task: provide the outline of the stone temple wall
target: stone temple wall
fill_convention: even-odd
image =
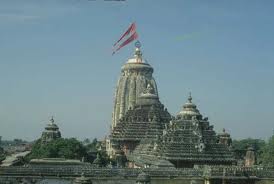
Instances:
[[[28,184],[71,184],[73,183],[73,179],[41,179],[43,178],[32,180],[34,179],[29,179],[9,178],[0,178],[0,184],[23,184],[21,183]],[[202,179],[181,178],[172,179],[168,178],[167,178],[160,178],[156,179],[152,179],[150,184],[204,184],[204,180]],[[136,179],[134,178],[127,178],[129,179],[123,178],[124,179],[118,178],[108,178],[102,179],[104,178],[97,179],[99,178],[95,178],[91,180],[93,184],[136,184]]]
[[[0,184],[20,184],[18,183],[31,184],[72,184],[72,181],[83,173],[84,173],[85,177],[90,178],[94,184],[135,184],[138,177],[142,172],[151,177],[151,184],[225,184],[274,184],[274,169],[266,168],[248,168],[234,167],[236,168],[213,167],[192,169],[190,168],[186,169],[156,168],[136,169],[120,168],[95,168],[84,166],[54,166],[50,167],[40,166],[30,166],[26,167],[15,166],[11,167],[0,167]]]
[[[184,177],[174,178],[161,177],[157,178],[152,178],[151,180],[151,184],[272,184],[274,183],[274,179],[269,178],[261,179],[231,179],[223,181],[222,179],[216,179],[208,180],[204,178],[198,178]],[[16,177],[16,178],[11,176],[7,177],[1,177],[0,175],[0,184],[20,184],[24,183],[25,184],[73,184],[73,178],[60,179],[56,178],[29,178],[19,177],[21,178]],[[136,184],[136,178],[122,178],[115,177],[111,178],[91,178],[93,184]]]
[[[262,179],[258,181],[254,184],[273,184],[274,183],[274,179]]]

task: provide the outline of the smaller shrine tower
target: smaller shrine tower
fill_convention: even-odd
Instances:
[[[227,131],[226,133],[226,129],[224,128],[223,127],[223,132],[218,134],[219,139],[219,143],[222,144],[223,144],[229,147],[232,145],[232,140],[230,135]]]
[[[251,167],[255,165],[256,160],[255,149],[254,150],[253,146],[249,146],[246,153],[245,160],[245,166],[247,167]]]
[[[51,141],[56,139],[61,138],[61,131],[60,133],[59,128],[54,122],[53,116],[50,120],[50,121],[45,128],[45,129],[42,134],[41,139],[43,143],[47,143]]]

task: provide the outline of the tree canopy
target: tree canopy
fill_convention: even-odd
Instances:
[[[257,164],[261,162],[262,153],[263,153],[266,142],[264,140],[258,139],[246,138],[248,139],[237,140],[233,140],[232,144],[236,158],[237,159],[244,159],[244,158],[246,154],[246,150],[247,152],[248,147],[252,146],[254,148],[256,155],[258,163]]]
[[[274,134],[269,140],[264,148],[262,155],[262,164],[266,166],[273,167],[274,167]]]
[[[0,148],[0,164],[5,158],[4,149],[1,147]]]
[[[41,139],[37,140],[32,149],[32,150],[31,154],[27,157],[30,159],[39,158],[56,158],[75,159],[80,159],[86,156],[87,154],[86,148],[85,148],[81,142],[74,138],[64,139],[65,138],[61,138],[59,139],[53,140],[46,144],[41,143]]]

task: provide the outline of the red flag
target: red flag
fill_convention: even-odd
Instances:
[[[123,38],[131,33],[136,31],[136,27],[135,23],[132,23],[128,29],[122,36],[114,45],[114,48]]]
[[[122,36],[114,45],[113,47],[113,51],[112,55],[116,53],[115,52],[119,50],[126,45],[130,43],[134,40],[138,38],[138,35],[136,31],[136,27],[135,23],[132,23],[125,33]],[[121,44],[122,39],[123,41]]]
[[[138,38],[138,36],[137,32],[134,32],[131,36],[120,45],[119,46],[115,51],[113,51],[112,55],[123,47],[130,43],[136,39]]]

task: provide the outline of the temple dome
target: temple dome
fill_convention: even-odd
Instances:
[[[188,98],[188,101],[184,104],[182,110],[176,115],[179,117],[187,118],[188,119],[194,117],[201,118],[202,116],[197,108],[197,106],[192,102],[192,98],[191,93]]]
[[[135,53],[133,58],[128,59],[127,63],[140,63],[138,64],[143,63],[147,63],[146,60],[142,58],[142,53],[140,49],[141,48],[136,47],[135,49]]]
[[[128,71],[132,72],[136,70],[136,71],[141,72],[145,72],[150,73],[148,72],[153,72],[153,69],[142,56],[142,52],[141,52],[140,48],[136,48],[135,51],[134,57],[127,60],[127,61],[122,67],[122,71],[125,72],[128,70]]]
[[[59,129],[59,128],[54,122],[53,116],[50,120],[50,121],[45,128],[46,130],[51,131],[55,131]]]

